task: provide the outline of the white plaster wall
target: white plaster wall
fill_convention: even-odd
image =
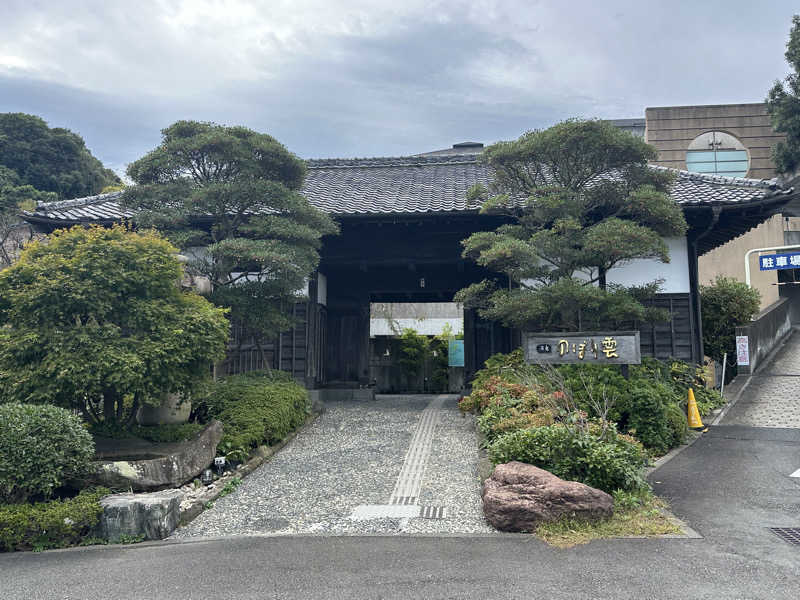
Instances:
[[[627,264],[611,269],[607,275],[607,282],[627,286],[640,285],[651,282],[656,279],[664,279],[660,293],[689,293],[690,289],[688,254],[687,242],[685,237],[664,239],[669,249],[670,263],[664,263],[651,259],[638,259],[631,261]]]

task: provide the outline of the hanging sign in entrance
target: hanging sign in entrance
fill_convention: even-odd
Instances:
[[[448,342],[448,367],[464,367],[464,340],[452,339]]]
[[[612,364],[641,364],[641,354],[638,331],[610,332],[523,332],[524,355],[526,363],[568,364],[573,363]]]

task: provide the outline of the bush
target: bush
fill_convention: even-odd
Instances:
[[[642,446],[634,439],[617,433],[613,428],[600,435],[597,430],[558,425],[525,429],[501,435],[488,446],[489,459],[495,464],[518,461],[534,465],[546,470],[563,479],[581,482],[585,484],[611,493],[618,489],[629,491],[644,489],[648,487],[643,475],[646,457]]]
[[[219,419],[223,424],[223,436],[217,451],[242,461],[259,444],[271,444],[281,440],[290,432],[303,424],[310,411],[308,392],[287,374],[279,371],[268,373],[256,372],[226,377],[217,381],[201,408],[209,418]]]
[[[54,490],[85,472],[94,454],[94,444],[90,435],[83,427],[79,418],[64,409],[46,405],[0,404],[0,502],[23,502],[32,496],[51,497]]]
[[[638,439],[647,448],[658,454],[663,454],[683,441],[685,430],[677,431],[670,415],[674,415],[680,401],[671,386],[658,381],[643,379],[631,379],[625,393],[619,395],[614,410],[614,416],[621,430],[626,431]],[[681,413],[684,424],[687,418]],[[675,409],[669,407],[674,405]]]
[[[700,286],[702,317],[704,353],[721,363],[725,352],[732,356],[735,352],[735,326],[747,324],[760,308],[760,295],[758,291],[735,279],[719,276],[711,286]]]
[[[0,551],[42,550],[76,545],[90,536],[93,529],[99,521],[102,511],[99,500],[110,491],[101,487],[82,491],[77,497],[64,500],[55,500],[33,504],[22,504],[0,505]]]
[[[623,377],[618,367],[584,364],[551,367],[517,364],[518,354],[492,356],[493,367],[479,372],[471,395],[460,402],[461,410],[479,413],[478,425],[489,439],[501,432],[518,429],[539,424],[533,419],[521,415],[533,413],[540,407],[550,408],[556,421],[569,422],[571,414],[582,411],[590,418],[616,422],[619,430],[632,434],[655,454],[662,454],[683,442],[687,431],[686,412],[688,389],[693,387],[701,415],[705,415],[725,402],[717,391],[705,387],[705,373],[703,367],[677,360],[663,361],[645,357],[640,365],[631,366],[629,380]]]

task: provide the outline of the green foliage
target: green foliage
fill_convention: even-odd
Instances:
[[[102,488],[84,490],[75,498],[30,504],[22,504],[0,505],[0,551],[10,552],[28,550],[39,551],[54,548],[61,548],[80,544],[85,541],[95,539],[90,537],[92,530],[98,523],[103,510],[98,501],[104,496],[109,494],[109,490]]]
[[[38,202],[45,202],[58,199],[54,192],[40,192],[30,185],[21,185],[21,181],[17,173],[0,164],[0,269],[12,264],[24,242],[29,241],[31,235],[26,226],[19,216],[20,210],[32,210]]]
[[[80,476],[86,471],[94,454],[94,444],[90,435],[83,427],[79,418],[62,408],[44,405],[2,404],[0,408],[0,502],[24,502],[32,497],[48,498],[67,481]]]
[[[612,428],[602,434],[579,428],[562,425],[553,425],[510,432],[500,436],[488,446],[489,459],[495,464],[519,461],[538,466],[565,480],[577,481],[610,493],[618,489],[632,491],[646,488],[647,484],[642,475],[642,469],[646,462],[646,456],[640,444],[627,436],[618,435]]]
[[[478,372],[474,381],[472,394],[461,401],[460,406],[464,412],[478,412],[478,428],[491,440],[501,433],[529,427],[546,425],[549,418],[557,422],[581,421],[581,411],[589,419],[616,423],[617,428],[635,437],[653,454],[660,455],[683,442],[687,432],[686,406],[689,387],[693,388],[701,415],[706,415],[713,409],[723,405],[724,401],[719,392],[705,387],[703,368],[676,360],[666,362],[644,357],[642,364],[631,366],[629,380],[623,377],[618,367],[587,364],[563,365],[553,368],[522,364],[520,351],[506,355],[496,355],[486,362],[486,368]]]
[[[657,284],[632,290],[606,284],[606,271],[635,259],[648,258],[669,262],[664,236],[684,235],[687,227],[682,211],[666,194],[670,179],[668,173],[649,168],[646,162],[655,156],[653,147],[605,122],[571,120],[545,130],[525,133],[516,141],[499,143],[487,148],[481,157],[492,167],[496,177],[490,189],[475,187],[470,196],[483,201],[482,212],[507,215],[514,221],[489,232],[477,232],[464,241],[464,257],[506,277],[484,281],[459,291],[455,300],[478,310],[482,317],[516,328],[542,330],[597,329],[630,321],[663,320],[668,316],[662,311],[648,311],[642,303],[659,288]]]
[[[7,401],[48,403],[82,411],[87,420],[131,422],[140,403],[158,404],[167,392],[189,395],[208,378],[210,362],[223,356],[230,329],[223,311],[193,293],[179,290],[181,267],[175,256],[176,249],[153,232],[135,233],[117,225],[111,229],[78,227],[53,233],[46,242],[35,242],[28,246],[17,263],[0,273],[0,396]]]
[[[800,166],[800,15],[794,15],[786,52],[785,57],[792,71],[783,82],[779,80],[775,82],[766,99],[767,111],[771,118],[772,125],[775,130],[786,135],[786,140],[779,142],[773,149],[773,156],[778,172],[789,174],[796,172]]]
[[[221,489],[218,497],[223,497],[233,493],[238,486],[241,485],[242,481],[239,477],[234,477],[224,485],[222,489]]]
[[[52,192],[62,199],[93,195],[99,193],[105,185],[121,183],[119,178],[91,154],[81,137],[64,128],[49,128],[44,120],[37,116],[20,113],[2,113],[0,117],[0,167],[5,167],[17,175],[19,186],[30,186],[41,192]],[[3,180],[0,176],[0,188]]]
[[[700,287],[704,350],[707,355],[721,363],[725,352],[732,356],[735,351],[735,327],[749,323],[753,315],[758,312],[760,304],[760,295],[758,290],[749,287],[745,284],[730,278],[718,276],[713,285]]]
[[[292,380],[287,374],[275,371],[269,374],[258,372],[229,376],[217,381],[199,409],[208,417],[219,419],[223,424],[223,436],[217,451],[235,460],[244,460],[253,448],[262,444],[272,444],[285,438],[287,434],[302,425],[310,412],[308,393],[304,388]]]
[[[98,193],[105,184],[119,183],[119,178],[92,156],[79,136],[65,129],[56,128],[50,129],[40,117],[19,113],[2,113],[0,117],[0,269],[12,264],[23,244],[30,240],[30,234],[26,225],[19,217],[20,210],[32,210],[37,203]]]
[[[296,300],[296,291],[303,288],[306,278],[318,265],[321,236],[336,233],[338,228],[328,215],[312,207],[299,192],[305,173],[305,164],[271,136],[240,127],[229,127],[193,121],[178,121],[162,131],[162,144],[128,167],[128,174],[138,185],[126,188],[122,202],[137,212],[137,223],[155,227],[164,232],[180,247],[207,246],[209,254],[196,257],[191,266],[200,273],[211,278],[214,285],[212,299],[217,305],[231,308],[231,319],[253,334],[271,337],[293,325],[286,311]],[[198,228],[198,218],[208,222],[210,228]]]
[[[624,393],[620,395],[614,409],[621,429],[641,441],[644,446],[659,455],[664,454],[671,448],[683,442],[686,432],[686,416],[678,407],[680,400],[668,384],[644,379],[631,380]],[[676,414],[680,416],[681,426],[675,418]]]
[[[430,351],[430,339],[426,336],[418,334],[414,329],[406,328],[402,332],[398,339],[400,355],[398,362],[401,368],[406,375],[412,378],[416,377],[423,370],[426,359]]]
[[[491,356],[484,362],[484,367],[475,374],[472,383],[473,390],[482,388],[491,377],[499,377],[508,376],[524,365],[523,349],[519,348],[507,354],[498,353]]]

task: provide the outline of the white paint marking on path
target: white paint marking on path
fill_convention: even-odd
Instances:
[[[800,478],[800,469],[798,469],[790,475],[790,477],[795,478]]]

